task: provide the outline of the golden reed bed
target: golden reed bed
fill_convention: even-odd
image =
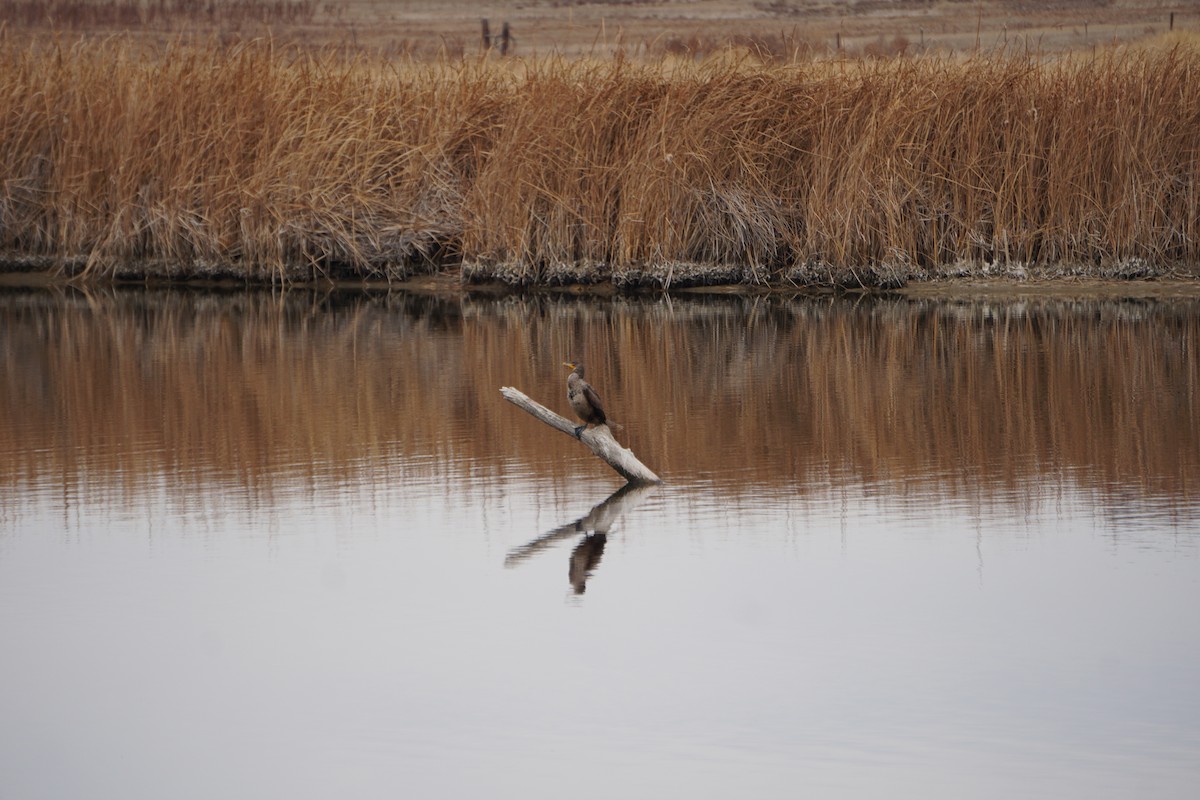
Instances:
[[[267,43],[147,48],[116,39],[75,44],[25,43],[1,36],[0,61],[0,258],[10,267],[49,269],[90,278],[222,276],[272,282],[330,278],[402,279],[421,273],[456,269],[466,282],[497,280],[518,285],[575,283],[666,286],[712,283],[891,285],[942,276],[1078,274],[1119,277],[1200,273],[1200,52],[1187,45],[1114,49],[1041,61],[1013,54],[862,61],[822,60],[786,67],[715,58],[704,63],[470,59],[423,65],[276,48]]]

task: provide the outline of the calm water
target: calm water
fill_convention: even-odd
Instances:
[[[888,299],[566,300],[124,292],[85,294],[7,291],[0,307],[0,798],[442,797],[1195,797],[1200,777],[1200,300],[936,302]],[[583,357],[624,442],[668,483],[622,494],[618,477],[576,443],[504,402],[497,389],[510,384],[565,414],[564,358]]]

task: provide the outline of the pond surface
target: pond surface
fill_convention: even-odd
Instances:
[[[1193,300],[632,299],[619,300],[119,291],[87,293],[6,290],[0,294],[0,790],[2,798],[449,797],[1194,798],[1200,775],[1200,302]],[[566,414],[564,359],[583,358],[623,441],[667,483],[620,493],[620,479],[580,445],[503,401],[498,388],[511,385]]]

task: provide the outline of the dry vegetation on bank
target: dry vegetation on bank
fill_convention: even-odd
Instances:
[[[1148,275],[1168,271],[1194,273],[1200,260],[1200,53],[1186,43],[1073,55],[1046,62],[1003,52],[964,60],[935,57],[856,61],[824,60],[789,66],[734,60],[638,64],[623,60],[462,60],[421,65],[278,48],[266,43],[167,47],[153,52],[115,40],[72,45],[23,44],[6,37],[0,44],[0,242],[7,263],[41,264],[98,278],[120,275],[227,275],[250,280],[294,280],[317,276],[398,278],[460,265],[465,278],[527,284],[586,282],[660,286],[715,282],[886,285],[945,275],[1012,274]]]

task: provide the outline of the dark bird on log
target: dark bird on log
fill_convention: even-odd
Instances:
[[[572,370],[567,379],[568,399],[574,411],[585,424],[574,429],[577,439],[588,424],[601,425],[606,424],[607,419],[598,395],[591,385],[584,380],[584,364],[580,362],[564,362],[564,365]]]

